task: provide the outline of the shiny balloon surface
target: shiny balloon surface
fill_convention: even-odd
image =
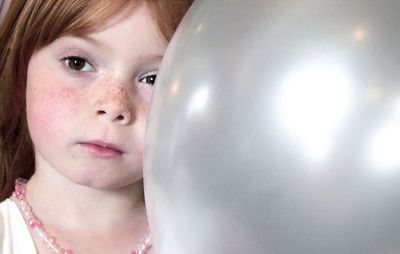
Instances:
[[[145,191],[155,251],[162,254],[222,254],[243,253],[270,254],[400,254],[400,0],[377,1],[373,0],[305,0],[301,1],[279,0],[196,0],[177,32],[167,52],[157,82],[148,124],[145,158]]]

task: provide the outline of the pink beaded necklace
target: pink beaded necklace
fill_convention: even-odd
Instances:
[[[29,204],[26,199],[26,190],[25,186],[27,181],[24,179],[18,178],[15,183],[15,190],[12,195],[18,200],[21,209],[25,219],[27,225],[29,229],[37,235],[41,240],[53,253],[60,254],[73,254],[72,250],[67,250],[61,247],[56,243],[55,238],[51,236],[45,231],[43,226],[39,219],[35,216]],[[149,249],[152,244],[149,236],[149,232],[148,230],[138,246],[130,254],[144,254]]]

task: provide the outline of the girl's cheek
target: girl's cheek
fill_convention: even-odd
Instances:
[[[138,88],[138,93],[141,98],[147,103],[150,104],[152,95],[154,90],[154,86],[148,85],[143,85],[143,86]]]
[[[141,117],[145,119],[147,118],[148,113],[151,101],[153,90],[154,88],[151,86],[146,86],[138,89],[138,95],[140,98],[140,103],[137,103],[136,105],[136,109],[138,115],[139,113]]]
[[[27,113],[29,126],[37,132],[40,132],[44,135],[52,135],[52,132],[56,131],[61,134],[63,131],[62,125],[68,126],[68,121],[71,121],[74,116],[78,115],[77,106],[79,102],[77,92],[70,88],[67,88],[63,86],[58,87],[55,84],[55,87],[46,89],[45,87],[32,87],[32,88],[27,95]]]

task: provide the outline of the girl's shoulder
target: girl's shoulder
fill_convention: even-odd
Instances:
[[[36,254],[36,250],[32,239],[23,217],[15,203],[11,199],[7,199],[0,203],[0,253],[5,253],[14,254],[21,253],[32,254]]]
[[[1,244],[4,237],[5,232],[5,228],[7,221],[7,219],[11,216],[9,216],[13,211],[13,202],[9,199],[3,200],[5,201],[0,202],[0,242]]]
[[[4,201],[0,203],[0,246],[3,246],[4,233],[4,229],[3,214],[3,210],[6,208],[2,208],[8,205],[6,205],[6,201]]]

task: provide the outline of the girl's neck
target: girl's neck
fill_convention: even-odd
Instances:
[[[57,182],[43,183],[39,175],[34,175],[26,186],[25,198],[29,202],[35,217],[39,219],[44,230],[57,240],[57,245],[71,249],[76,253],[128,253],[139,245],[147,231],[147,220],[144,207],[144,203],[136,196],[128,195],[132,193],[138,193],[142,191],[135,192],[135,188],[142,188],[140,182],[124,188],[118,189],[111,191],[96,191],[90,188],[83,192],[80,185],[78,189],[73,188],[69,191],[63,191],[64,186],[59,184],[54,184]],[[32,236],[39,253],[48,253],[48,246],[44,245],[38,235],[33,234]],[[76,194],[83,194],[80,196]]]
[[[146,216],[143,197],[143,188],[142,181],[138,181],[129,185],[119,188],[104,190],[92,188],[76,184],[61,176],[49,178],[49,175],[41,174],[38,170],[32,177],[27,184],[27,199],[31,205],[38,217],[42,217],[46,224],[56,226],[60,221],[60,217],[62,217],[64,230],[79,230],[80,227],[95,228],[99,231],[109,232],[111,228],[127,226],[127,222],[138,223],[146,223]]]

